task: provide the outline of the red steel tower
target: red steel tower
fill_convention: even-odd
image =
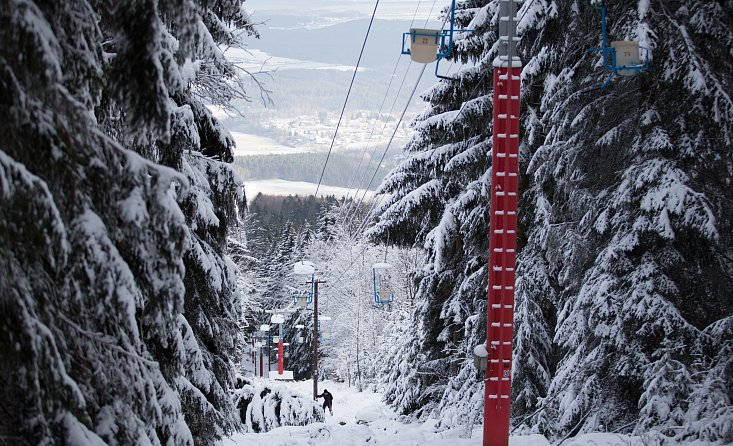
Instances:
[[[517,0],[500,0],[499,21],[499,54],[493,63],[494,70],[491,208],[489,244],[488,307],[486,345],[488,352],[488,360],[485,383],[484,446],[508,446],[511,394],[512,349],[517,218],[520,98],[520,77],[522,65],[516,50],[516,22]]]

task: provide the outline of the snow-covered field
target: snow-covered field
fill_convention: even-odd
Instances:
[[[245,189],[248,200],[254,199],[259,192],[269,195],[297,195],[304,196],[313,195],[316,190],[317,184],[313,183],[297,181],[291,181],[279,179],[268,179],[262,180],[245,181]],[[321,185],[319,189],[319,196],[333,195],[340,198],[349,194],[353,198],[355,190],[341,187]],[[373,192],[369,191],[366,197],[369,198],[373,197]],[[359,197],[364,193],[361,190]]]
[[[279,143],[272,138],[235,131],[230,132],[236,143],[236,147],[234,150],[234,156],[243,156],[273,154],[287,154],[312,152],[317,151],[308,148],[287,146]]]
[[[473,429],[469,439],[465,428],[436,432],[434,420],[423,423],[404,423],[398,415],[381,401],[381,395],[369,391],[357,392],[355,387],[349,387],[344,383],[337,383],[329,381],[319,383],[319,393],[326,387],[334,396],[334,416],[326,414],[326,421],[305,426],[293,426],[277,428],[269,432],[260,434],[252,433],[236,434],[222,441],[219,446],[302,446],[313,445],[336,446],[377,445],[402,446],[482,446],[481,425]],[[638,446],[656,444],[648,438],[637,437],[608,433],[593,433],[579,436],[573,439],[564,441],[562,446]],[[526,436],[511,436],[509,446],[550,446],[549,442],[542,435],[528,435]],[[312,380],[279,384],[289,386],[293,391],[308,399],[312,394]]]
[[[273,56],[261,50],[253,49],[230,48],[225,53],[228,58],[239,65],[243,69],[253,72],[266,71],[270,72],[275,71],[299,69],[332,70],[350,72],[354,72],[354,66],[324,63],[305,59],[296,59],[284,57]],[[366,68],[360,67],[357,71],[362,72]]]

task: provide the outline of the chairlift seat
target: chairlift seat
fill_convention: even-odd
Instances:
[[[305,308],[307,305],[307,295],[301,295],[297,297],[297,307],[303,309],[301,308]]]
[[[409,33],[411,38],[410,55],[412,60],[419,63],[431,63],[437,61],[438,48],[442,31],[434,29],[424,29],[412,28]]]
[[[639,48],[639,43],[635,41],[612,41],[610,46],[615,49],[616,56],[615,67],[638,67],[642,65]],[[623,76],[635,76],[640,74],[642,70],[636,69],[621,69],[616,72]]]

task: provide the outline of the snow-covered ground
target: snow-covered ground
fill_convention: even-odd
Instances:
[[[302,446],[313,445],[336,446],[377,445],[402,446],[482,446],[481,426],[474,427],[469,438],[464,428],[439,432],[435,432],[434,421],[422,423],[406,423],[400,420],[398,415],[381,401],[381,395],[369,391],[357,392],[355,387],[349,387],[344,383],[326,382],[319,383],[319,392],[328,389],[334,396],[334,416],[326,414],[326,421],[305,426],[294,426],[277,428],[267,433],[252,433],[236,434],[222,441],[219,446]],[[649,439],[609,433],[594,433],[580,436],[564,442],[562,446],[641,446],[647,444]],[[511,436],[509,446],[550,446],[549,442],[541,435]],[[308,398],[312,395],[312,380],[278,384],[290,387],[292,391]]]
[[[317,184],[308,182],[283,180],[281,179],[269,179],[265,180],[251,180],[245,181],[245,189],[248,200],[252,200],[260,193],[271,195],[297,195],[304,196],[313,195],[316,190]],[[333,186],[321,185],[319,189],[319,196],[332,195],[338,197],[342,197],[347,195],[354,196],[355,191],[349,188]],[[365,198],[371,198],[375,195],[369,190]],[[364,191],[359,191],[360,198]]]
[[[235,131],[230,131],[231,134],[236,144],[234,151],[234,156],[264,155],[304,153],[317,151],[315,149],[300,147],[293,147],[284,145],[279,143],[273,139],[268,137]]]

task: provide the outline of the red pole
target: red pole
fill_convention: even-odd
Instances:
[[[313,394],[313,399],[317,401],[318,389],[318,318],[318,287],[319,281],[314,278],[314,297],[313,301],[314,305],[314,310],[313,312],[314,316],[313,339],[312,366]]]
[[[261,346],[260,349],[260,363],[259,361],[260,368],[260,377],[263,377],[264,366],[263,351]]]
[[[278,374],[282,376],[284,369],[284,365],[283,342],[283,335],[282,324],[280,324],[280,332],[278,348]]]
[[[516,5],[515,0],[500,0],[500,54],[494,61],[494,88],[491,207],[489,244],[488,308],[486,345],[489,352],[485,384],[484,436],[483,446],[508,446],[511,399],[511,380],[513,323],[518,189],[518,170],[521,62],[515,57],[516,51],[515,33]]]

